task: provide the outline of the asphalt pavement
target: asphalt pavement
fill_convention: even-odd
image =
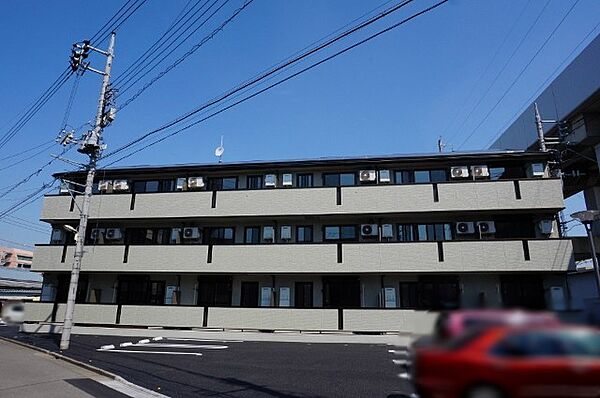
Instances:
[[[124,336],[105,336],[73,335],[71,348],[63,354],[116,374],[133,383],[172,397],[276,397],[287,398],[310,397],[392,397],[399,393],[411,392],[406,376],[404,347],[382,344],[327,344],[243,341],[243,333],[238,340],[164,338],[148,338],[141,333],[138,337]],[[0,328],[0,334],[53,351],[58,351],[59,336],[23,334],[7,328]]]

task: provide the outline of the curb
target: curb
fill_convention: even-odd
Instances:
[[[74,359],[62,354],[39,347],[16,340],[1,336],[0,337],[0,341],[3,341],[41,352],[53,357],[83,368],[122,383],[133,389],[137,390],[142,393],[158,398],[169,398],[168,396],[145,388],[130,382],[120,376],[89,364]]]

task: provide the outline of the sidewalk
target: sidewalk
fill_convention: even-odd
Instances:
[[[108,398],[141,397],[145,395],[116,380],[106,377],[59,359],[54,358],[44,353],[40,352],[8,342],[0,340],[0,397],[4,398],[15,397],[47,398],[104,397]]]

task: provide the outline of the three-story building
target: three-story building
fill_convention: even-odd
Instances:
[[[149,167],[133,167],[99,170],[94,188],[75,313],[75,324],[276,329],[416,330],[423,311],[470,307],[564,308],[568,300],[564,276],[573,265],[571,241],[559,237],[558,214],[564,206],[561,181],[549,172],[550,155],[540,152],[499,151],[493,152],[350,158]],[[53,226],[51,241],[36,247],[33,269],[44,273],[43,302],[28,306],[28,323],[62,321],[74,251],[74,238],[65,226],[77,227],[81,197],[77,192],[85,177],[81,171],[56,175],[65,182],[59,193],[45,196],[41,219]]]

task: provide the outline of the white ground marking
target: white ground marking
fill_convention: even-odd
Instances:
[[[150,343],[150,339],[141,339],[143,340],[139,340],[137,344],[143,344]]]
[[[159,336],[152,338],[153,341],[158,341],[163,340],[163,337]]]
[[[405,355],[409,352],[406,350],[388,350],[388,354],[389,353],[397,355]]]
[[[163,340],[176,341],[186,341],[207,342],[228,343],[242,343],[246,341],[242,340],[214,340],[210,339],[192,338],[172,338],[168,337],[170,338],[166,338]]]
[[[403,379],[410,379],[411,377],[409,373],[405,372],[398,374],[398,378],[399,377]]]
[[[128,382],[124,380],[106,379],[93,379],[96,381],[104,385],[129,397],[138,398],[170,398],[165,395],[159,393]]]
[[[157,354],[180,355],[190,355],[201,356],[204,354],[200,353],[181,352],[159,351],[143,351],[133,350],[111,349],[98,349],[95,351],[108,352],[130,353],[147,354]]]
[[[411,362],[407,360],[403,359],[393,359],[392,362],[396,365],[409,365]]]
[[[124,347],[131,346],[135,343],[129,342],[125,342],[118,345],[121,347]]]
[[[143,344],[134,344],[130,347],[154,347],[177,348],[190,348],[213,349],[211,350],[227,349],[229,346],[221,345],[206,345],[184,344],[179,344],[157,343],[147,343]]]
[[[113,349],[116,347],[113,345],[104,345],[99,348],[102,350],[108,350]]]

